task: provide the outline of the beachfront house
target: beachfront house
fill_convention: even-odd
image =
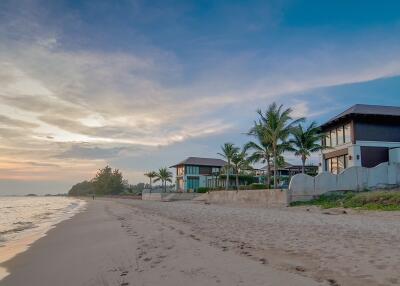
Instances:
[[[219,186],[219,176],[223,167],[228,163],[223,160],[212,158],[188,157],[188,158],[179,163],[176,164],[170,167],[172,168],[176,168],[176,187],[177,191],[183,192],[194,191],[201,187],[206,187],[211,188]]]
[[[322,143],[329,148],[323,150],[320,155],[320,161],[319,172],[330,172],[336,174],[351,166],[361,166],[371,168],[383,162],[396,161],[400,158],[400,107],[372,105],[356,104],[328,121],[321,126],[321,131],[326,135]]]

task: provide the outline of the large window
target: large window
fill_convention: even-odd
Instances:
[[[330,148],[331,144],[331,141],[330,132],[328,132],[325,139],[326,145],[327,146],[329,146]]]
[[[344,135],[343,130],[344,130],[343,126],[341,126],[337,128],[337,143],[338,145],[342,145],[344,142]]]
[[[348,143],[351,142],[351,135],[350,128],[350,124],[348,124],[344,126],[344,143]]]
[[[331,146],[334,147],[337,145],[337,142],[336,129],[332,130],[331,130],[330,134],[331,140]]]
[[[347,143],[351,142],[351,137],[350,124],[345,124],[347,125],[337,127],[337,128],[333,129],[326,133],[325,141],[325,145],[329,147],[333,147]]]
[[[346,168],[348,167],[348,155],[344,155],[340,156],[331,158],[325,160],[325,170],[334,174],[337,174],[341,172]]]
[[[186,166],[186,174],[198,175],[199,173],[199,166]]]

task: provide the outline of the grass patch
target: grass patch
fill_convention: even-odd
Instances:
[[[322,195],[315,199],[309,201],[303,202],[292,202],[290,206],[312,205],[319,206],[324,209],[331,208],[341,207],[348,208],[354,208],[366,210],[400,211],[400,192],[396,191],[367,191],[363,192],[335,192],[327,194]]]

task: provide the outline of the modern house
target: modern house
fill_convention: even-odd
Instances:
[[[389,157],[396,158],[400,156],[400,107],[372,105],[356,104],[328,121],[321,126],[321,131],[326,135],[323,141],[323,145],[329,147],[321,152],[321,161],[319,171],[324,171],[338,174],[346,168],[353,166],[361,166],[371,168],[383,162],[391,161]]]
[[[223,160],[211,158],[189,157],[181,162],[170,167],[172,168],[176,168],[176,185],[177,191],[185,192],[190,191],[196,191],[200,187],[214,187],[218,186],[218,177],[222,168],[228,163]]]

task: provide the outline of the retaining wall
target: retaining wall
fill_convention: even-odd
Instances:
[[[255,206],[261,206],[265,207],[272,206],[287,206],[289,201],[288,202],[287,190],[275,189],[269,189],[265,190],[250,190],[228,191],[213,191],[209,193],[204,194],[197,199],[204,200],[210,203],[226,203],[243,204]]]
[[[202,194],[192,193],[152,193],[146,192],[142,194],[142,200],[162,201],[170,201],[187,200],[191,200],[201,195]]]
[[[338,175],[326,172],[321,173],[314,177],[303,174],[298,174],[292,177],[289,185],[288,196],[288,202],[310,200],[317,196],[330,191],[342,191],[346,190],[355,191],[361,191],[365,189],[370,189],[395,187],[400,185],[400,163],[392,163],[384,162],[372,168],[367,168],[358,166],[354,166],[346,169]]]

